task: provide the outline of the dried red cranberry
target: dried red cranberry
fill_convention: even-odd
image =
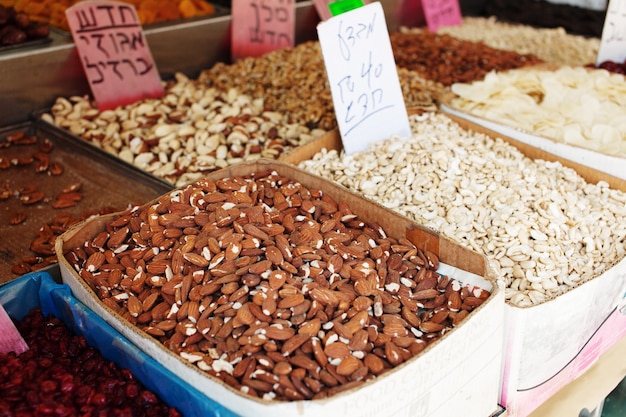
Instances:
[[[146,390],[137,382],[129,370],[119,368],[113,363],[104,359],[96,350],[87,345],[85,338],[73,335],[56,317],[44,318],[39,310],[34,310],[16,325],[30,348],[18,357],[13,353],[0,356],[0,410],[0,417],[35,416],[48,416],[65,417],[69,416],[102,417],[116,416],[123,417],[146,416],[157,416],[180,417],[180,412],[166,405],[151,392]]]

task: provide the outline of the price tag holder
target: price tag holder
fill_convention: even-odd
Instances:
[[[369,0],[314,0],[313,2],[321,21],[325,21],[332,17],[353,9],[357,8],[369,3]]]
[[[134,6],[121,2],[102,0],[92,0],[80,2],[66,10],[66,16],[82,65],[98,107],[101,110],[112,109],[118,106],[129,104],[145,98],[157,98],[163,95],[164,91],[158,71],[145,38]]]
[[[338,123],[345,151],[349,154],[366,149],[369,144],[395,135],[407,137],[411,133],[407,112],[398,76],[383,9],[378,1],[331,18],[319,24],[317,29]]]
[[[606,61],[612,61],[618,63],[623,63],[626,59],[626,0],[610,0],[607,8],[598,55],[596,62],[596,66]]]
[[[448,26],[456,26],[461,25],[462,21],[461,8],[460,10],[459,0],[421,0],[423,11],[428,29],[433,32],[436,32],[438,28]]]
[[[232,58],[236,60],[247,57],[257,57],[272,51],[295,46],[295,0],[232,0],[231,50]]]
[[[28,350],[28,346],[22,337],[9,316],[3,306],[0,303],[0,334],[2,335],[0,338],[0,354],[6,354],[10,352],[14,352],[18,355]]]
[[[330,11],[332,16],[336,16],[346,12],[363,6],[364,4],[363,0],[339,0],[334,2],[328,3],[328,8]]]

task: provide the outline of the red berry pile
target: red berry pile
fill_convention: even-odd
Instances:
[[[610,72],[620,74],[625,74],[626,76],[626,60],[622,63],[621,63],[608,60],[603,62],[596,67],[595,65],[591,64],[590,67],[594,67],[604,69]]]
[[[180,412],[170,407],[141,385],[130,372],[103,358],[98,351],[88,345],[84,337],[74,335],[61,321],[54,317],[44,318],[39,309],[34,309],[16,326],[29,346],[29,350],[18,356],[12,353],[0,357],[0,417],[50,416],[113,417],[157,416],[180,417]]]

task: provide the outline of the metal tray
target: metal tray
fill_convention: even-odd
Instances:
[[[23,48],[33,47],[37,46],[46,45],[52,43],[52,39],[49,35],[48,37],[37,39],[29,40],[15,44],[9,45],[0,46],[0,53],[7,51],[11,51],[20,50]]]
[[[6,183],[11,190],[18,190],[29,184],[33,184],[46,195],[40,203],[24,206],[16,194],[0,202],[0,284],[14,279],[21,275],[12,273],[11,268],[24,258],[37,256],[30,249],[30,244],[38,235],[38,231],[58,215],[63,213],[79,219],[91,213],[96,213],[106,208],[122,210],[132,204],[143,204],[169,191],[172,186],[96,149],[93,145],[83,144],[55,129],[50,129],[46,125],[34,122],[28,122],[0,129],[0,144],[10,134],[22,131],[41,140],[46,137],[52,142],[53,148],[49,155],[50,161],[56,161],[62,165],[63,173],[57,176],[36,172],[34,163],[23,166],[12,165],[8,168],[0,170],[0,189],[4,189]],[[80,182],[82,199],[73,207],[62,209],[54,209],[51,204],[64,188]],[[0,157],[12,159],[18,157],[28,157],[38,150],[37,145],[14,145],[7,148],[0,148]],[[10,224],[11,215],[20,212],[25,213],[27,217],[23,223],[15,225]]]

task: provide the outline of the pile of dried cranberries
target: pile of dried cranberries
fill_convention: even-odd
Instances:
[[[13,353],[0,356],[0,417],[11,416],[95,416],[99,417],[110,416],[120,417],[151,416],[181,417],[180,412],[170,407],[141,385],[130,372],[103,358],[98,351],[88,345],[84,337],[74,335],[61,321],[54,317],[44,318],[39,309],[35,309],[16,325],[30,349],[18,356]]]

